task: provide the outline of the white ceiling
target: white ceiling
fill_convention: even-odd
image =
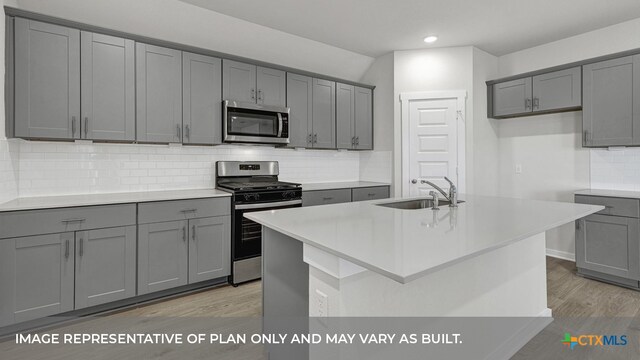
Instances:
[[[575,35],[640,17],[640,0],[439,0],[219,0],[179,0],[258,24],[369,56],[376,57],[391,51],[423,48],[473,45],[497,56]],[[434,45],[427,45],[422,40],[427,34],[437,34],[440,38]],[[229,34],[229,39],[233,42],[233,34]]]

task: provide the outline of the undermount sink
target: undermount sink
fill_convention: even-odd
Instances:
[[[428,209],[433,207],[433,199],[416,199],[418,200],[401,201],[388,203],[384,203],[376,204],[378,206],[382,206],[392,208],[405,210],[409,210]],[[449,206],[450,201],[443,199],[439,201],[439,207]],[[458,204],[462,203],[465,201],[458,200]]]

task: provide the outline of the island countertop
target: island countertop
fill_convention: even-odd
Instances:
[[[570,222],[601,210],[603,206],[471,195],[460,195],[461,199],[467,201],[456,208],[441,205],[438,211],[429,209],[403,210],[384,207],[377,204],[408,200],[412,199],[389,199],[247,213],[245,217],[281,233],[402,283],[406,283],[449,266]]]

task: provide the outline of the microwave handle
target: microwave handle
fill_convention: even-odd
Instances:
[[[278,113],[278,132],[277,137],[281,138],[280,137],[282,136],[283,128],[283,121],[282,114],[280,113]]]

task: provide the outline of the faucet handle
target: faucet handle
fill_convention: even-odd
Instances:
[[[444,179],[449,183],[451,188],[455,190],[456,188],[455,184],[447,177],[445,175]]]

